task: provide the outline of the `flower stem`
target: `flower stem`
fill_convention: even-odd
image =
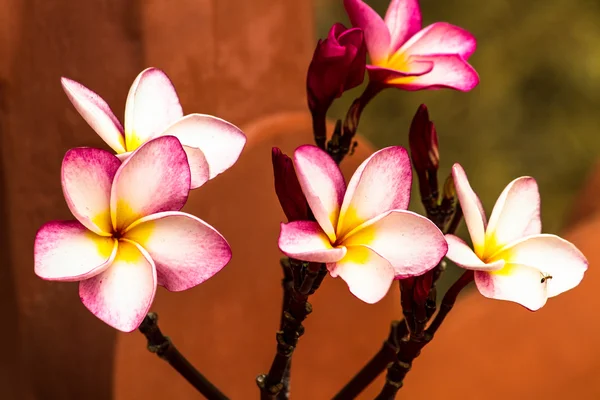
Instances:
[[[226,396],[191,365],[189,361],[178,351],[169,338],[163,335],[157,323],[158,317],[157,313],[148,313],[139,327],[140,332],[145,336],[148,341],[148,351],[155,353],[161,358],[168,362],[172,367],[204,396],[209,400],[229,400]]]
[[[259,375],[255,380],[261,391],[261,400],[272,400],[278,398],[286,398],[289,384],[289,375],[291,359],[299,339],[304,332],[303,321],[312,310],[312,306],[307,302],[308,298],[320,284],[325,274],[321,272],[325,266],[315,263],[304,263],[298,260],[289,259],[290,264],[295,284],[289,294],[289,300],[283,311],[281,328],[276,335],[278,344],[276,353],[268,373]]]
[[[380,393],[375,400],[389,400],[394,399],[398,391],[403,385],[404,379],[410,370],[413,362],[419,355],[422,349],[430,342],[444,320],[453,307],[459,294],[473,280],[474,272],[468,270],[454,283],[446,293],[443,299],[438,313],[427,330],[420,336],[412,335],[408,338],[404,338],[400,343],[397,359],[388,369],[385,385]]]
[[[317,146],[323,150],[326,150],[327,129],[326,128],[326,114],[319,112],[312,112],[312,120],[314,139]]]

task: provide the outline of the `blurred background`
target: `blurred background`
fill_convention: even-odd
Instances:
[[[477,70],[481,79],[478,87],[467,93],[448,90],[411,92],[387,88],[366,107],[358,130],[378,148],[393,145],[408,146],[408,126],[419,104],[425,103],[436,126],[440,144],[440,164],[439,179],[443,182],[452,164],[459,161],[465,168],[471,183],[489,215],[499,194],[510,181],[519,176],[532,175],[539,183],[542,200],[543,232],[558,233],[573,213],[570,206],[600,152],[600,112],[600,2],[591,0],[488,0],[479,3],[468,0],[420,0],[424,27],[439,20],[460,26],[474,34],[479,46],[469,61]],[[316,36],[325,38],[333,22],[338,21],[350,26],[341,0],[315,0]],[[345,94],[330,110],[330,118],[343,118],[350,104],[363,91],[364,85]],[[367,0],[380,15],[385,15],[389,0]],[[422,211],[415,183],[411,208],[416,211]],[[444,280],[443,286],[456,275],[451,272]],[[466,228],[462,225],[460,235],[467,238]]]

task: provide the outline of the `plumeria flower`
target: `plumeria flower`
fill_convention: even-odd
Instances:
[[[588,265],[586,258],[573,244],[555,235],[541,234],[540,205],[540,197],[536,181],[530,177],[520,177],[511,182],[503,191],[497,200],[488,223],[479,199],[472,189],[463,168],[458,164],[454,164],[452,173],[457,193],[464,215],[465,221],[473,243],[473,250],[461,239],[453,235],[446,235],[449,247],[447,257],[463,268],[475,270],[475,282],[478,289],[485,297],[516,302],[533,311],[542,307],[548,299],[573,288],[579,284],[583,277]]]
[[[294,162],[300,185],[314,215],[316,221],[296,221],[281,225],[279,248],[287,256],[303,261],[326,263],[332,277],[340,276],[348,285],[351,292],[360,299],[368,303],[375,303],[385,296],[393,280],[422,274],[436,266],[446,253],[447,245],[442,232],[428,219],[407,210],[409,204],[412,174],[409,158],[405,149],[397,146],[385,148],[375,153],[361,164],[346,187],[342,174],[334,160],[324,151],[314,146],[306,145],[298,148],[294,154]]]
[[[370,7],[361,0],[344,0],[344,4],[353,26],[363,29],[367,48],[372,64],[367,66],[372,81],[378,82],[385,86],[397,87],[406,90],[449,88],[465,91],[473,89],[479,82],[478,74],[466,61],[475,51],[476,41],[472,34],[461,28],[444,22],[438,22],[423,28],[418,0],[391,0],[384,20]]]
[[[237,161],[247,139],[240,129],[228,122],[213,116],[201,114],[190,114],[184,117],[183,112],[173,85],[164,72],[155,68],[148,68],[139,74],[132,85],[126,101],[124,128],[105,101],[95,93],[73,80],[62,78],[61,83],[68,97],[80,114],[104,141],[116,152],[119,159],[124,160],[135,150],[149,140],[159,136],[169,135],[177,137],[181,142],[187,155],[192,173],[191,188],[195,189],[232,166]]]
[[[190,172],[185,152],[177,138],[169,135],[148,141],[123,162],[107,151],[90,148],[76,148],[67,152],[62,163],[62,186],[67,205],[77,220],[49,222],[41,227],[36,236],[34,245],[35,273],[43,279],[58,281],[80,281],[79,292],[83,304],[100,319],[119,330],[128,332],[137,328],[149,310],[158,284],[171,291],[181,291],[200,284],[221,270],[231,259],[231,251],[227,242],[215,229],[196,217],[179,211],[186,202],[190,187]]]

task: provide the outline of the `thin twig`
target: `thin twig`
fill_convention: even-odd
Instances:
[[[155,353],[161,358],[168,362],[172,367],[204,396],[209,400],[228,400],[228,398],[206,378],[192,366],[186,358],[178,351],[169,338],[163,335],[157,323],[158,317],[157,313],[148,313],[139,327],[140,332],[145,336],[148,341],[148,351]]]

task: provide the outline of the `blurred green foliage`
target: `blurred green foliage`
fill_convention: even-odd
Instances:
[[[570,212],[570,204],[599,152],[600,96],[600,2],[595,0],[487,0],[481,3],[469,0],[420,0],[424,26],[441,20],[468,29],[478,39],[478,48],[469,61],[479,73],[481,81],[478,87],[468,93],[446,90],[414,92],[387,89],[374,99],[364,112],[359,131],[379,148],[391,145],[408,146],[408,126],[419,104],[426,103],[439,135],[441,163],[439,180],[445,179],[452,164],[458,162],[464,166],[474,189],[479,195],[489,215],[496,199],[507,183],[519,176],[528,175],[536,178],[542,195],[543,232],[557,233]],[[338,21],[350,26],[341,0],[316,0],[317,37],[325,37],[331,25]],[[334,104],[328,115],[332,118],[342,118],[354,98],[360,94],[362,87],[347,93]],[[366,0],[382,16],[390,0]],[[414,183],[412,209],[422,212]],[[465,227],[461,225],[460,236],[467,238]]]

